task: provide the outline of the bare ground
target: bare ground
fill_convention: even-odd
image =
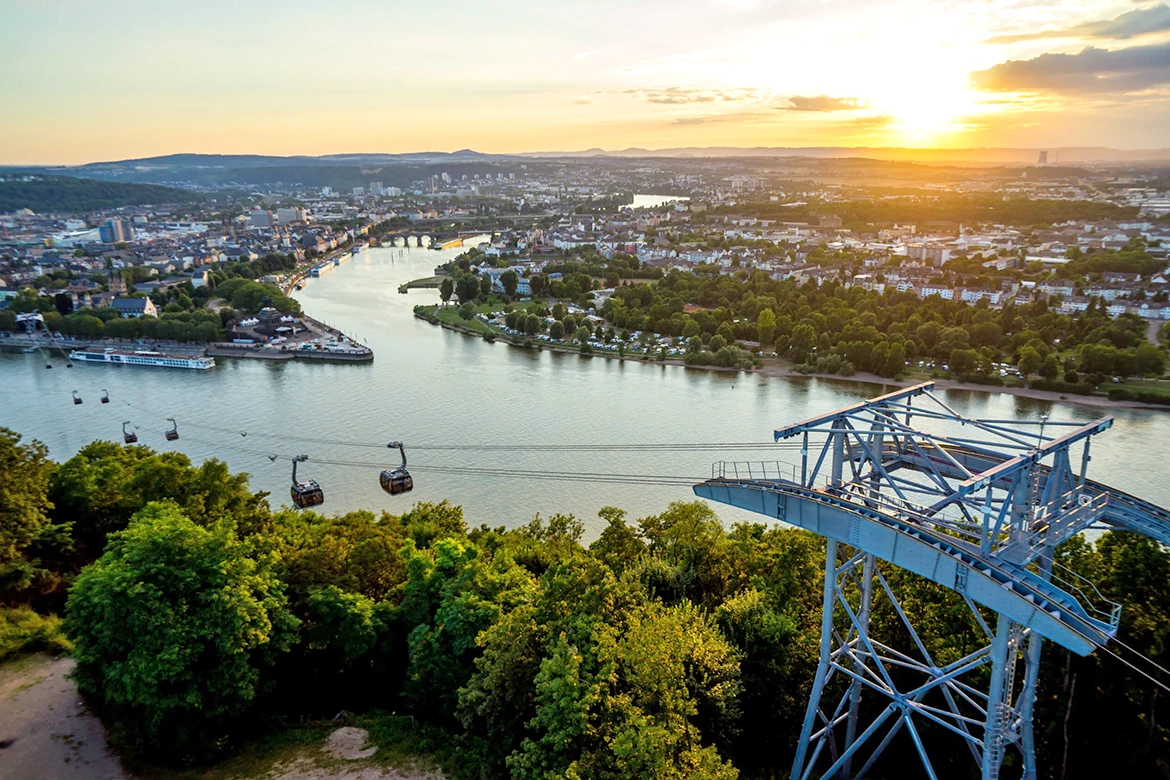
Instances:
[[[71,659],[37,655],[18,659],[0,667],[0,743],[11,741],[0,753],[0,776],[8,780],[125,780],[129,778],[108,746],[101,722],[87,711],[72,681],[65,677],[74,667]]]
[[[126,771],[109,746],[101,722],[86,709],[72,681],[66,677],[73,667],[72,659],[33,654],[0,665],[0,777],[4,780],[134,780],[135,776]],[[369,744],[366,730],[346,726],[332,732],[321,748],[304,747],[285,750],[265,760],[253,760],[247,755],[238,756],[223,767],[213,767],[207,770],[175,772],[172,777],[244,780],[444,780],[442,772],[421,760],[405,766],[392,767],[376,762],[377,747]],[[151,772],[151,777],[166,780],[172,773]]]

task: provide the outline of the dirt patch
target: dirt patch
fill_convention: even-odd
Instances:
[[[0,752],[0,774],[7,780],[128,780],[129,776],[107,745],[104,731],[99,721],[85,709],[73,683],[66,676],[74,666],[72,659],[36,655],[19,659],[0,667],[0,744],[8,743]]]
[[[265,776],[266,780],[444,780],[441,773],[368,766],[362,767],[327,767],[319,765],[309,758],[300,758],[288,763],[276,766]]]
[[[323,749],[330,753],[336,758],[346,760],[356,760],[368,758],[378,751],[376,746],[366,747],[368,740],[368,730],[352,727],[342,727],[331,733]]]
[[[134,780],[107,745],[106,735],[99,720],[87,711],[72,681],[66,677],[75,665],[71,659],[37,655],[15,659],[0,666],[0,777],[4,780]],[[322,747],[297,747],[265,760],[250,760],[246,754],[234,760],[248,764],[247,770],[233,762],[206,770],[183,771],[160,770],[149,773],[151,778],[234,778],[238,780],[444,780],[444,775],[428,762],[407,760],[401,767],[386,767],[373,757],[379,748],[367,745],[369,735],[365,729],[346,727],[333,730]]]

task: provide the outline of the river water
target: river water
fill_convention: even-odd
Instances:
[[[684,451],[661,452],[513,452],[423,449],[423,445],[741,442],[769,443],[773,429],[883,392],[880,385],[722,373],[520,349],[439,328],[412,317],[413,305],[438,301],[436,289],[397,293],[398,284],[424,276],[462,250],[373,248],[298,292],[304,311],[369,343],[377,357],[368,366],[219,359],[217,368],[207,372],[91,365],[45,370],[37,355],[0,354],[0,424],[46,443],[55,459],[66,459],[94,438],[119,439],[123,419],[137,426],[140,443],[179,450],[197,461],[212,456],[251,474],[254,487],[272,492],[274,503],[288,503],[289,456],[308,454],[300,476],[316,478],[326,491],[325,512],[365,508],[401,512],[416,500],[448,500],[464,506],[469,523],[513,526],[529,521],[534,513],[573,513],[585,520],[589,537],[599,530],[598,508],[614,504],[638,516],[662,510],[670,501],[693,499],[687,487],[549,481],[416,471],[414,493],[390,499],[378,486],[379,465],[398,459],[384,445],[395,438],[407,442],[411,465],[569,472],[671,475],[706,478],[713,460],[797,459],[791,454]],[[1094,439],[1091,476],[1166,506],[1170,504],[1166,442],[1170,440],[1170,414],[1116,409],[1113,429]],[[948,391],[942,397],[962,413],[984,417],[1092,420],[1107,413],[1102,409],[1017,398],[1011,395]],[[167,416],[176,418],[182,438],[173,444],[163,438]],[[724,521],[748,519],[750,514],[719,506]],[[100,405],[101,388],[108,388],[113,403]],[[70,402],[74,389],[85,399],[81,406]]]

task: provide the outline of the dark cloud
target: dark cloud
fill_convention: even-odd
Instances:
[[[784,110],[825,112],[847,110],[854,110],[862,107],[861,101],[856,98],[840,98],[823,95],[817,96],[794,96],[787,98],[788,104],[780,107]]]
[[[985,42],[995,44],[1044,39],[1067,38],[1124,39],[1170,30],[1170,6],[1162,4],[1148,8],[1134,10],[1125,13],[1113,19],[1088,22],[1061,29],[1022,34],[997,36],[990,38]]]
[[[704,123],[710,119],[709,117],[679,117],[672,120],[672,124],[679,125],[699,125]]]
[[[1156,45],[1133,47],[1112,51],[1090,47],[1074,54],[1049,53],[1027,60],[1012,60],[971,74],[971,81],[978,88],[989,91],[1070,93],[1135,92],[1170,83],[1170,42]]]

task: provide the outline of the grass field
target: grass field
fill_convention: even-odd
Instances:
[[[456,307],[449,307],[445,308],[440,308],[435,315],[436,319],[447,324],[456,325],[478,333],[489,334],[496,334],[500,332],[492,328],[477,319],[473,319],[465,320],[460,316]],[[492,309],[487,308],[483,313]]]
[[[1107,392],[1109,389],[1116,388],[1137,392],[1143,392],[1152,393],[1165,398],[1170,398],[1170,381],[1157,380],[1151,379],[1128,379],[1116,384],[1110,383],[1103,384],[1100,389]]]

